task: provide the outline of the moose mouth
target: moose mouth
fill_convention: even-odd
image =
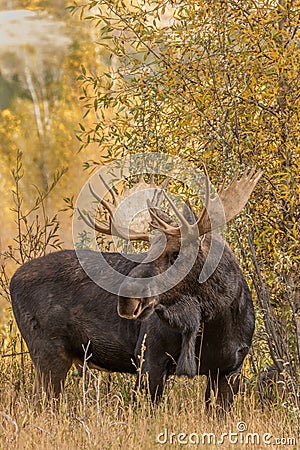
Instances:
[[[136,319],[138,318],[143,320],[150,316],[154,310],[156,303],[156,297],[142,298],[133,298],[119,297],[118,308],[118,313],[120,317],[128,319]]]

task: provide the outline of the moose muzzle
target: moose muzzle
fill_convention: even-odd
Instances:
[[[128,319],[133,319],[140,318],[144,319],[150,315],[153,311],[156,303],[156,297],[140,298],[131,298],[123,297],[119,296],[118,303],[118,313],[120,317]]]

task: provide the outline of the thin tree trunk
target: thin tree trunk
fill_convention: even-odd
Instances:
[[[39,165],[42,183],[43,189],[47,190],[48,180],[46,169],[45,156],[45,146],[46,142],[45,138],[46,130],[46,126],[44,114],[40,106],[38,95],[36,90],[34,84],[29,66],[25,61],[25,66],[24,70],[26,82],[32,98],[39,139],[40,143],[40,158]]]
[[[24,70],[26,82],[28,86],[32,99],[34,107],[35,116],[37,125],[38,132],[40,140],[43,141],[44,135],[44,130],[42,116],[41,109],[39,105],[38,97],[35,89],[30,70],[28,65],[26,63],[25,66]]]

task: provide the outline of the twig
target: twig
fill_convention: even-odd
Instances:
[[[5,354],[1,356],[3,357],[1,358],[10,357],[21,355],[28,354],[30,353],[27,351],[23,351],[14,353],[9,354]]]
[[[91,444],[91,437],[89,429],[86,424],[85,422],[86,412],[86,400],[88,389],[86,389],[85,384],[86,376],[86,372],[88,368],[88,361],[92,356],[91,352],[88,356],[88,353],[89,347],[91,343],[89,340],[86,347],[82,346],[84,351],[84,357],[82,369],[82,398],[83,396],[82,405],[82,414],[81,418],[75,416],[75,420],[79,422],[82,426],[87,436],[89,444],[90,442]]]
[[[0,410],[0,415],[4,417],[7,421],[13,424],[15,428],[15,433],[13,434],[18,435],[19,431],[19,428],[17,422],[9,415],[1,411]]]
[[[31,426],[44,433],[50,436],[51,437],[53,437],[53,434],[52,434],[46,430],[45,431],[42,427],[32,424],[30,424]]]

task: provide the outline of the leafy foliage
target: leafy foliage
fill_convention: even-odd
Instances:
[[[45,191],[41,191],[36,185],[36,196],[30,208],[26,209],[22,192],[23,188],[22,181],[24,174],[22,162],[22,154],[19,150],[17,153],[15,167],[12,171],[12,175],[14,186],[12,191],[13,203],[12,211],[15,218],[15,225],[17,233],[13,240],[13,244],[9,245],[7,250],[0,253],[0,256],[2,264],[0,270],[0,295],[9,300],[9,277],[8,273],[11,269],[10,264],[20,265],[33,258],[45,255],[49,250],[60,249],[62,244],[58,234],[59,226],[58,216],[48,217],[45,206],[45,201],[59,182],[61,178],[66,172],[64,169],[56,172],[53,176],[52,182]]]
[[[133,1],[100,0],[70,7],[73,12],[80,12],[81,18],[94,24],[99,34],[99,44],[111,62],[109,70],[97,74],[83,67],[79,78],[82,84],[85,117],[93,113],[97,120],[91,128],[83,121],[77,134],[83,148],[94,142],[108,161],[129,152],[156,151],[179,155],[198,165],[200,161],[205,161],[214,179],[224,178],[248,165],[264,168],[264,177],[244,216],[236,221],[236,231],[229,232],[229,238],[244,259],[244,266],[255,288],[262,320],[258,325],[258,336],[267,343],[271,356],[279,371],[286,370],[295,381],[299,375],[300,356],[299,347],[299,203],[299,109],[300,105],[299,76],[300,59],[299,44],[299,7],[293,2],[268,0],[239,2],[234,0],[210,2]]]

